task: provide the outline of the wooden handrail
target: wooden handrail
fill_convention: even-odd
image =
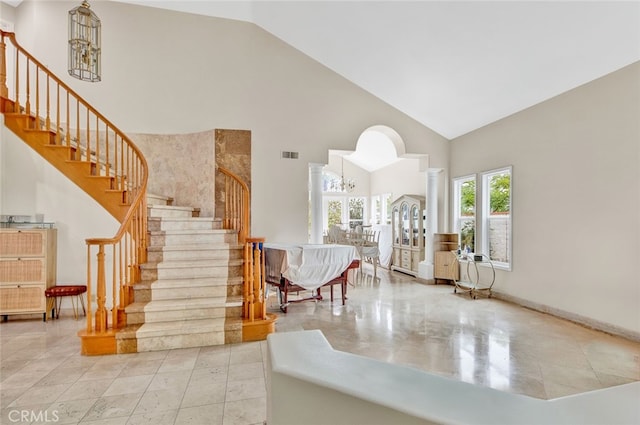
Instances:
[[[87,238],[87,299],[92,301],[94,294],[97,306],[94,314],[91,302],[88,303],[86,335],[102,334],[125,325],[123,310],[132,300],[132,285],[140,281],[140,265],[146,261],[147,237],[147,220],[146,193],[148,174],[148,166],[142,153],[130,139],[85,100],[50,71],[16,42],[14,33],[0,31],[0,94],[2,113],[24,114],[31,129],[48,132],[54,136],[50,144],[67,147],[69,151],[69,161],[85,165],[90,177],[106,177],[109,185],[105,192],[118,193],[116,201],[104,201],[103,205],[121,224],[115,236],[111,238]],[[110,275],[112,298],[107,301],[107,275]],[[8,55],[6,40],[10,40],[14,55]],[[11,62],[12,68],[12,74],[7,74],[7,65]],[[35,110],[31,108],[35,100]]]
[[[222,167],[217,167],[217,170],[224,176],[224,205],[223,228],[237,230],[239,233],[237,238],[242,245],[250,235],[250,195],[248,185],[232,172]]]
[[[263,321],[267,319],[265,294],[266,290],[265,258],[263,245],[265,238],[250,237],[250,196],[248,185],[235,174],[229,170],[222,167],[216,167],[224,179],[224,199],[223,228],[237,230],[239,242],[244,245],[243,257],[244,261],[243,281],[243,320],[250,322]]]

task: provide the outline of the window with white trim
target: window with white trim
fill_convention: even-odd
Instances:
[[[482,235],[482,252],[490,257],[495,266],[510,269],[511,265],[512,231],[512,223],[511,207],[512,197],[511,182],[512,170],[510,166],[504,168],[482,173],[482,191],[485,195],[482,199],[482,212],[483,216]]]
[[[460,248],[466,250],[467,248],[471,251],[475,251],[476,212],[476,177],[474,175],[457,178],[453,180],[454,202],[454,232],[458,233]]]
[[[464,250],[467,246],[470,251],[489,256],[495,267],[510,270],[512,261],[512,166],[502,168],[456,178],[452,180],[453,202],[453,218],[454,232],[459,234],[460,247]]]

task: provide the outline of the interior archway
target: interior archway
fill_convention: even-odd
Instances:
[[[383,168],[401,159],[405,154],[405,144],[401,137],[396,131],[389,127],[384,125],[375,125],[364,130],[359,137],[357,142],[355,151],[344,157],[359,167],[370,172]]]

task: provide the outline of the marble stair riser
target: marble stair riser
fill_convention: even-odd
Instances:
[[[190,326],[194,328],[203,327],[197,324],[199,320],[214,320],[222,318],[232,318],[236,317],[242,313],[242,307],[237,302],[231,303],[225,303],[225,299],[221,299],[219,305],[206,307],[201,306],[190,308],[186,305],[181,308],[173,308],[165,310],[153,310],[149,311],[148,307],[151,303],[146,306],[133,304],[127,307],[127,325],[168,323],[167,329],[172,329],[171,324],[176,322],[185,323],[190,323]]]
[[[193,217],[193,209],[188,208],[184,207],[170,207],[155,206],[148,208],[148,218],[188,218]]]
[[[158,337],[138,337],[138,351],[140,352],[187,348],[217,345],[236,343],[242,342],[242,328],[235,330],[222,329],[218,331],[203,333],[187,333],[179,335],[164,336]]]
[[[200,307],[191,309],[164,311],[157,311],[153,312],[147,311],[144,312],[144,323],[169,322],[171,321],[184,320],[211,319],[226,318],[226,310],[224,306],[220,307],[215,307],[206,308]]]
[[[200,287],[193,287],[181,289],[179,288],[154,288],[150,293],[150,297],[149,301],[168,300],[177,300],[195,298],[218,297],[227,297],[227,287],[226,286]]]
[[[206,231],[189,231],[155,232],[150,232],[149,246],[171,246],[207,244],[208,245],[237,244],[237,235],[227,230],[208,230]]]
[[[199,266],[194,265],[188,266],[159,267],[155,268],[143,268],[141,272],[142,281],[150,281],[166,279],[174,279],[205,278],[209,277],[230,278],[242,276],[243,268],[241,264],[237,265],[230,264],[219,266],[207,266],[203,265]]]
[[[148,263],[158,263],[175,261],[196,260],[238,260],[242,259],[243,252],[242,247],[229,245],[218,245],[220,246],[202,247],[194,246],[186,247],[166,247],[164,248],[150,247],[147,254]]]
[[[148,219],[148,230],[153,231],[189,230],[220,230],[222,229],[220,220],[218,220],[211,218],[170,218],[164,219],[156,218]]]

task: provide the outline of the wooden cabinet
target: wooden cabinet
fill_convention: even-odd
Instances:
[[[424,259],[425,237],[424,220],[425,200],[424,196],[416,195],[403,195],[392,203],[392,240],[393,252],[391,269],[417,276],[419,263]]]
[[[46,288],[56,285],[56,256],[57,234],[56,229],[0,229],[0,315],[5,316],[15,314],[26,314],[43,313],[43,319],[46,319],[46,299],[44,293]]]
[[[457,233],[436,233],[433,238],[434,260],[434,275],[435,283],[437,283],[438,279],[454,281],[459,279],[459,269],[454,252],[458,247],[459,241]]]

